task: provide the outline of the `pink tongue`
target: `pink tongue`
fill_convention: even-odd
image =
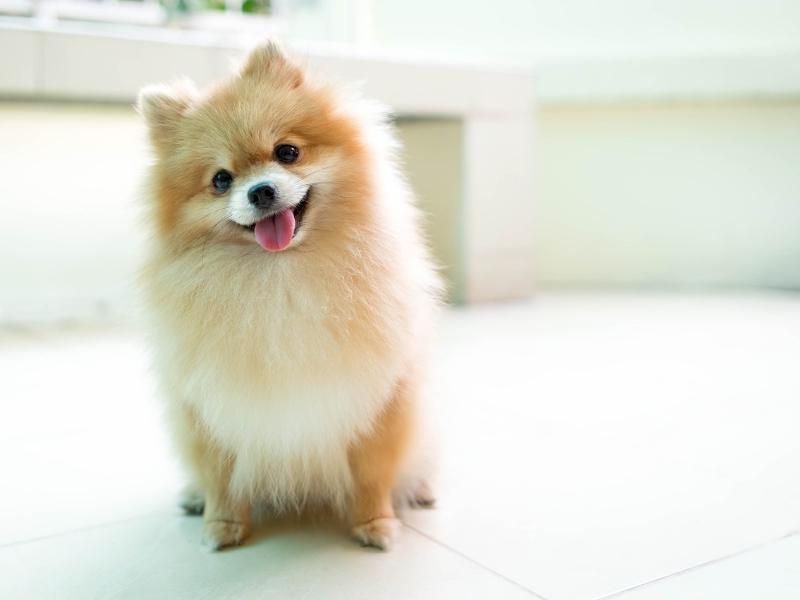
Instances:
[[[255,223],[255,236],[256,240],[265,250],[272,251],[281,251],[288,247],[294,235],[295,223],[295,218],[292,209],[285,210]]]

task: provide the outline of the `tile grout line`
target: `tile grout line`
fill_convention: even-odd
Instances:
[[[38,542],[54,538],[90,531],[145,518],[167,514],[158,510],[154,512],[132,516],[121,519],[98,523],[81,527],[43,535],[31,538],[17,540],[0,544],[0,549],[5,549],[15,546]]]
[[[548,598],[532,590],[515,580],[479,562],[468,555],[441,541],[404,522],[404,527],[413,531],[417,534],[423,537],[445,549],[457,555],[484,570],[498,577],[532,595],[540,600],[549,600]]]
[[[694,571],[740,556],[750,553],[775,543],[782,541],[800,534],[800,529],[796,529],[778,537],[745,548],[686,568],[675,572],[664,575],[600,597],[595,598],[594,600],[607,600],[620,597],[632,591],[654,584]]]

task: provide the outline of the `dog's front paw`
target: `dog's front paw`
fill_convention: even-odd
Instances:
[[[240,545],[248,536],[250,532],[249,526],[244,523],[234,521],[216,520],[212,520],[204,523],[202,538],[202,546],[211,553],[227,547]]]
[[[395,518],[377,518],[355,527],[351,531],[352,536],[363,546],[371,546],[385,551],[390,549],[399,533],[400,527],[400,521]]]

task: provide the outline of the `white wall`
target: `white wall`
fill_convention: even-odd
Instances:
[[[133,304],[133,275],[142,240],[136,196],[147,154],[140,122],[130,107],[0,103],[0,167],[4,184],[0,202],[0,244],[0,320],[25,321],[30,320],[93,317],[107,313],[116,315],[129,313]]]
[[[0,321],[31,322],[108,318],[135,319],[136,295],[135,278],[145,238],[139,192],[149,155],[140,118],[131,107],[53,103],[0,103],[0,167],[4,184],[0,200]],[[456,298],[463,293],[459,279],[460,223],[454,216],[460,197],[460,125],[454,121],[411,121],[401,123],[400,134],[408,148],[406,159],[413,182],[430,217],[426,222],[436,255],[450,281],[450,290]]]
[[[371,41],[375,46],[427,50],[483,60],[507,60],[539,65],[538,89],[544,102],[537,113],[538,130],[536,172],[538,193],[535,202],[538,219],[530,234],[534,236],[537,283],[541,286],[568,285],[710,286],[714,285],[800,287],[800,98],[796,87],[800,62],[800,1],[782,0],[500,0],[491,3],[454,0],[396,2],[373,0]]]
[[[540,287],[571,285],[720,285],[800,287],[800,102],[778,103],[623,106],[548,106],[538,111],[537,185],[536,224],[531,230],[536,261],[535,278]],[[139,119],[129,107],[0,103],[0,161],[5,184],[0,204],[0,320],[31,320],[130,315],[134,304],[133,279],[142,244],[137,193],[147,154]],[[464,176],[458,145],[463,132],[458,122],[410,121],[401,126],[411,178],[431,216],[429,221],[434,246],[457,295],[462,284],[456,258],[464,242],[456,215]]]
[[[460,302],[465,300],[467,290],[463,259],[464,243],[460,204],[463,197],[462,182],[464,177],[461,152],[463,131],[461,123],[455,120],[438,120],[408,119],[399,122],[399,135],[405,148],[404,164],[411,183],[425,212],[425,220],[430,242],[437,261],[448,284],[450,296],[454,301]]]
[[[559,285],[766,286],[800,288],[800,101],[792,103],[773,103],[621,106],[545,107],[539,113],[537,226],[535,232],[537,279],[541,285]]]
[[[366,42],[383,47],[430,49],[461,56],[511,58],[540,61],[565,60],[577,58],[667,56],[758,52],[771,53],[800,48],[800,4],[794,0],[601,0],[405,0],[317,0],[310,2],[283,2],[289,10],[291,33],[296,36],[343,42]]]
[[[529,232],[538,264],[534,276],[540,285],[761,285],[800,288],[800,100],[789,96],[786,101],[674,103],[661,99],[648,104],[589,104],[547,103],[537,112],[539,134],[535,165],[538,195],[512,201],[535,203],[539,218]],[[135,196],[146,154],[140,122],[128,107],[1,103],[0,110],[0,163],[5,184],[0,200],[0,320],[83,315],[105,311],[127,314],[132,306],[132,277],[141,247]],[[794,52],[800,49],[800,2],[772,0],[605,0],[500,0],[496,2],[331,0],[333,8],[345,4],[347,12],[308,13],[291,21],[296,35],[372,42],[378,46],[409,47],[482,58],[513,58],[546,63],[585,59],[612,56],[635,60],[675,56],[681,57]],[[411,176],[431,210],[434,244],[457,289],[460,283],[455,257],[465,240],[451,218],[468,177],[458,153],[451,151],[464,133],[456,123],[444,128],[421,121],[404,126],[403,133],[409,145]],[[335,14],[351,15],[362,4],[372,7],[367,19],[339,21]],[[504,150],[503,139],[487,144],[486,153]],[[650,73],[644,60],[637,72]],[[498,197],[499,211],[508,204]]]

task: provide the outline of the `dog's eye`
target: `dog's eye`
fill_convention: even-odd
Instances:
[[[297,161],[300,153],[298,148],[295,146],[287,144],[282,144],[277,146],[276,147],[274,152],[277,160],[284,164],[291,164]]]
[[[212,179],[212,184],[216,192],[223,193],[229,189],[233,181],[233,175],[225,169],[216,172]]]

